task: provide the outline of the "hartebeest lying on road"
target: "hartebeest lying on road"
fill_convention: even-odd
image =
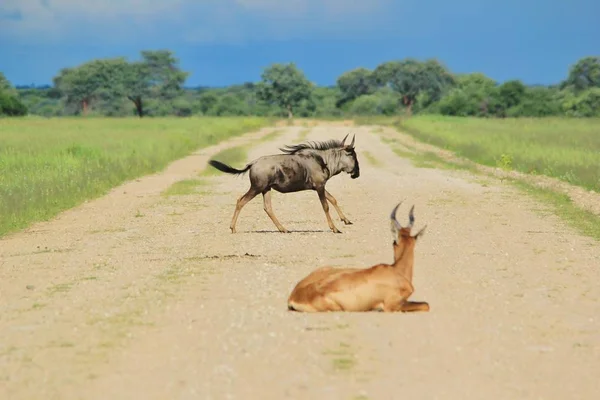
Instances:
[[[342,141],[336,140],[290,146],[285,149],[280,149],[287,154],[270,155],[261,157],[250,162],[241,171],[216,160],[210,160],[209,164],[220,171],[231,174],[242,174],[248,171],[251,185],[250,189],[237,200],[235,211],[230,226],[232,233],[236,232],[235,226],[241,209],[258,194],[262,193],[265,211],[280,232],[289,232],[279,222],[273,212],[271,204],[271,188],[283,193],[296,192],[306,190],[316,190],[327,219],[329,227],[334,233],[341,233],[334,225],[329,213],[328,200],[333,204],[341,218],[346,224],[351,224],[338,207],[336,199],[326,191],[325,186],[330,178],[342,172],[350,173],[352,179],[358,178],[360,174],[359,164],[354,147],[355,136],[349,145],[345,145],[346,136]]]
[[[393,246],[394,254],[394,264],[378,264],[367,269],[323,267],[314,271],[297,283],[288,299],[288,309],[293,311],[308,312],[347,311],[379,311],[390,312],[429,311],[429,303],[408,301],[414,290],[412,282],[414,259],[414,250],[417,239],[423,234],[426,225],[415,235],[411,237],[411,230],[414,224],[414,205],[409,211],[409,226],[403,228],[396,218],[396,212],[401,202],[392,210],[391,217],[392,231],[394,238]]]

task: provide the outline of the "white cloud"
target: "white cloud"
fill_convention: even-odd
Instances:
[[[313,32],[333,32],[341,30],[348,32],[377,23],[370,18],[393,0],[0,0],[0,35],[34,42],[95,39],[105,41],[115,40],[126,41],[154,32],[158,37],[166,26],[169,36],[175,39],[197,42],[237,42],[266,35],[274,35],[278,38],[295,37]]]
[[[310,12],[315,13],[320,13],[326,16],[331,17],[349,16],[351,15],[358,16],[371,14],[380,9],[384,5],[395,0],[233,0],[233,3],[252,11],[259,11],[269,15],[292,14],[299,16],[303,16]]]

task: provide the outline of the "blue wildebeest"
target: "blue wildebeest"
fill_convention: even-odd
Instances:
[[[332,177],[342,172],[350,173],[352,179],[358,178],[360,174],[359,164],[354,147],[355,136],[350,144],[345,144],[346,136],[342,141],[332,140],[321,142],[312,142],[289,146],[282,150],[285,154],[270,155],[257,158],[246,165],[244,169],[237,169],[216,160],[209,160],[209,164],[215,168],[225,173],[239,175],[248,171],[251,185],[248,191],[237,200],[235,211],[230,226],[232,233],[236,232],[235,226],[241,209],[258,194],[262,194],[265,211],[280,232],[289,232],[279,222],[273,212],[271,204],[271,188],[281,193],[288,193],[306,190],[316,190],[326,216],[329,227],[334,233],[341,233],[334,225],[329,213],[328,200],[335,207],[341,220],[346,224],[352,224],[344,215],[338,205],[336,200],[325,188],[327,181]]]

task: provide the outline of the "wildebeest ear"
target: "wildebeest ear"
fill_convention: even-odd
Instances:
[[[354,134],[351,142],[349,146],[350,148],[354,148],[355,140],[355,136]]]

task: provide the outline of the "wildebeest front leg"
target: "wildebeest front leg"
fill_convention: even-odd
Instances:
[[[341,220],[347,225],[353,224],[352,223],[352,222],[346,218],[341,209],[338,205],[337,200],[326,190],[325,189],[325,194],[328,201],[333,205],[337,212]]]
[[[242,208],[257,195],[258,195],[259,191],[252,187],[242,196],[237,200],[235,211],[231,222],[230,227],[232,233],[236,233],[235,224],[236,226],[237,219]]]
[[[263,197],[264,209],[265,211],[276,226],[280,232],[284,233],[288,233],[289,231],[282,226],[274,214],[272,209],[271,200],[271,193],[270,189],[265,192],[263,192]]]
[[[326,196],[324,187],[319,189],[317,189],[317,192],[326,216],[329,227],[334,233],[342,233],[334,226],[333,222],[329,213],[329,207]]]

